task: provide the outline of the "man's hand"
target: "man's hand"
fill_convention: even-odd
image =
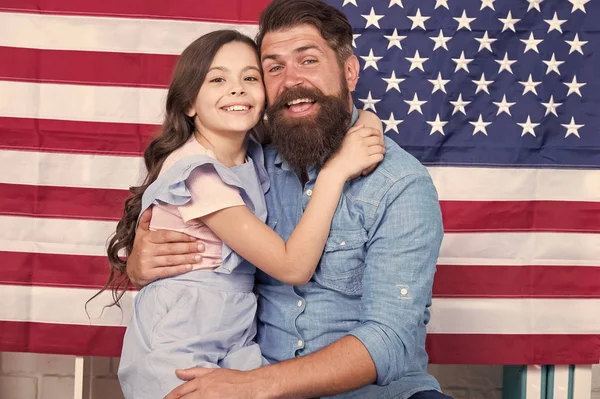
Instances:
[[[127,261],[127,273],[134,286],[140,288],[158,279],[182,274],[191,270],[195,264],[201,260],[201,253],[204,249],[203,244],[198,244],[194,238],[183,233],[165,230],[150,231],[151,208],[142,214],[136,233],[133,249]]]
[[[189,369],[176,371],[177,377],[188,382],[181,385],[169,393],[164,399],[193,399],[197,398],[208,399],[219,399],[223,398],[234,399],[259,399],[267,397],[264,393],[266,386],[261,388],[260,383],[257,379],[252,376],[251,372],[238,371],[229,369],[215,368],[193,368]]]

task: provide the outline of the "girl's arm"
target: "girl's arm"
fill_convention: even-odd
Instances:
[[[380,132],[361,126],[356,126],[350,130],[346,136],[339,152],[335,154],[319,172],[310,201],[301,219],[286,244],[280,236],[262,222],[245,206],[237,206],[223,209],[200,218],[216,235],[241,256],[269,275],[287,284],[302,285],[308,282],[312,276],[321,256],[329,234],[330,227],[344,184],[350,176],[356,175],[369,166],[381,162],[385,150]]]
[[[381,119],[374,113],[367,110],[358,110],[359,117],[354,126],[362,125],[380,131],[378,132],[383,132],[383,128]]]

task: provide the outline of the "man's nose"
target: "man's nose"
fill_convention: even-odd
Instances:
[[[284,85],[286,88],[290,88],[295,87],[301,85],[304,81],[304,80],[301,74],[295,68],[291,67],[290,67],[285,70]]]

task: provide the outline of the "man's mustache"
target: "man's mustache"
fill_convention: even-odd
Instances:
[[[272,112],[276,112],[288,108],[287,104],[295,100],[308,98],[317,102],[321,102],[326,100],[327,96],[320,90],[316,88],[299,87],[295,87],[284,90],[280,95],[276,97],[274,103],[269,107]]]

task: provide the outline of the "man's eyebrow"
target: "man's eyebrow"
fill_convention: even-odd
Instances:
[[[305,45],[307,46],[302,46],[297,48],[292,51],[295,53],[301,53],[305,52],[309,50],[315,50],[320,53],[323,53],[319,47],[315,45]],[[260,61],[264,61],[268,59],[275,60],[275,61],[281,56],[278,54],[266,54],[262,56],[262,60]]]

